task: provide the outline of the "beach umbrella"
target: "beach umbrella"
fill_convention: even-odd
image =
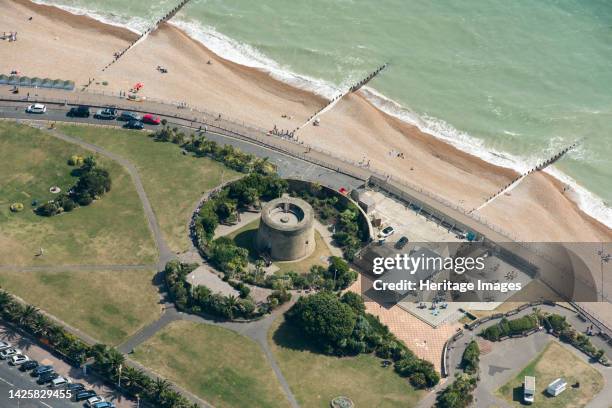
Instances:
[[[19,82],[19,77],[14,75],[13,75],[9,77],[9,85],[17,85]]]
[[[30,86],[31,82],[30,78],[23,76],[25,77],[20,77],[19,81],[19,85],[22,86],[26,87]]]
[[[31,86],[37,87],[41,85],[43,81],[42,79],[38,77],[33,77],[35,78],[31,78]]]
[[[55,79],[53,82],[53,88],[60,89],[62,89],[64,85],[64,81],[60,79]]]
[[[9,77],[7,75],[1,74],[0,75],[0,84],[8,84],[9,80]]]

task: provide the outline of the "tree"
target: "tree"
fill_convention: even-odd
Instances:
[[[478,344],[476,341],[472,340],[468,345],[464,351],[462,358],[461,365],[463,369],[466,373],[473,374],[478,370],[479,358],[480,352]]]
[[[300,298],[297,302],[287,314],[290,321],[302,330],[304,333],[323,346],[335,349],[339,348],[351,335],[355,326],[357,316],[351,307],[346,304],[341,302],[335,294],[328,292],[321,292],[316,294]]]
[[[358,293],[346,291],[342,296],[340,300],[348,305],[358,314],[365,314],[365,305],[363,299]]]

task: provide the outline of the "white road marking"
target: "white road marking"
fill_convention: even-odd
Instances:
[[[15,385],[6,380],[1,377],[0,376],[0,381],[2,381],[12,387],[15,387]]]
[[[37,402],[39,402],[46,407],[50,408],[54,408],[53,407],[49,405],[44,402],[40,401]]]

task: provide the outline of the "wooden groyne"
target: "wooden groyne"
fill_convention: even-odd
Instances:
[[[355,83],[348,88],[348,90],[341,92],[334,97],[325,105],[308,118],[305,122],[297,127],[292,131],[286,133],[286,135],[293,138],[296,133],[302,128],[309,124],[313,121],[320,115],[331,109],[331,108],[347,94],[355,92],[364,86],[369,82],[388,66],[388,63],[385,63],[373,71],[360,81]]]
[[[539,163],[527,171],[521,174],[487,198],[483,204],[477,208],[472,209],[469,213],[482,209],[492,201],[501,195],[508,191],[512,189],[521,182],[523,178],[536,171],[540,171],[554,163],[563,157],[567,153],[578,146],[582,139],[580,139],[575,142],[561,150],[553,156]]]
[[[190,0],[182,0],[180,3],[165,14],[160,18],[152,25],[143,32],[125,48],[115,53],[112,60],[103,67],[101,71],[103,72],[110,68],[114,64],[121,58],[131,49],[143,40],[151,33],[155,31],[160,25],[174,17]],[[84,91],[94,82],[95,82],[95,78],[93,78],[81,89]]]

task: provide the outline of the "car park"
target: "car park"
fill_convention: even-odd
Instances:
[[[117,112],[115,108],[109,108],[111,107],[108,108],[100,109],[94,114],[94,118],[98,119],[107,120],[114,120],[117,116]]]
[[[70,380],[64,377],[60,376],[52,380],[51,384],[50,384],[52,388],[58,388],[66,385],[70,383]]]
[[[91,390],[83,390],[78,392],[77,392],[74,397],[75,401],[83,401],[88,399],[97,395],[95,391]]]
[[[44,104],[40,104],[36,103],[36,104],[29,105],[26,109],[26,113],[43,114],[46,112],[46,107]]]
[[[21,354],[19,354],[12,356],[10,359],[9,364],[16,366],[20,365],[28,361],[29,361],[29,357],[26,356]]]
[[[12,347],[10,348],[8,348],[0,352],[0,359],[4,360],[12,356],[19,354],[21,354],[21,352],[19,349]]]
[[[395,247],[397,249],[403,249],[405,245],[409,242],[409,239],[405,236],[403,236],[396,242]]]
[[[387,226],[379,233],[379,237],[382,238],[386,238],[390,236],[395,232],[393,227],[389,226]]]
[[[121,114],[117,119],[117,120],[129,122],[134,120],[135,121],[141,121],[141,116],[136,113],[128,111],[125,111],[121,113]]]
[[[19,368],[20,371],[24,371],[32,370],[38,367],[39,365],[39,363],[35,360],[29,360],[22,364],[21,365]]]
[[[144,129],[144,123],[140,121],[136,120],[131,120],[124,125],[125,128],[129,129],[140,130]]]
[[[39,366],[32,370],[33,371],[29,374],[34,377],[39,376],[44,373],[47,372],[53,371],[53,367],[50,365],[42,365],[44,366]]]
[[[94,406],[94,404],[98,403],[105,402],[105,398],[101,396],[96,395],[96,396],[90,398],[86,401],[85,406],[88,408],[90,408]]]
[[[8,348],[10,348],[13,346],[9,343],[4,341],[0,341],[0,351],[2,351]]]
[[[59,377],[59,376],[60,375],[53,371],[49,371],[51,372],[47,372],[40,375],[37,380],[37,384],[42,385],[50,382],[55,379]]]
[[[71,108],[67,115],[73,117],[89,117],[90,115],[90,111],[89,106],[82,105],[80,106]]]
[[[159,125],[161,122],[160,118],[157,116],[150,114],[145,114],[142,118],[142,122],[148,124],[155,125]]]

